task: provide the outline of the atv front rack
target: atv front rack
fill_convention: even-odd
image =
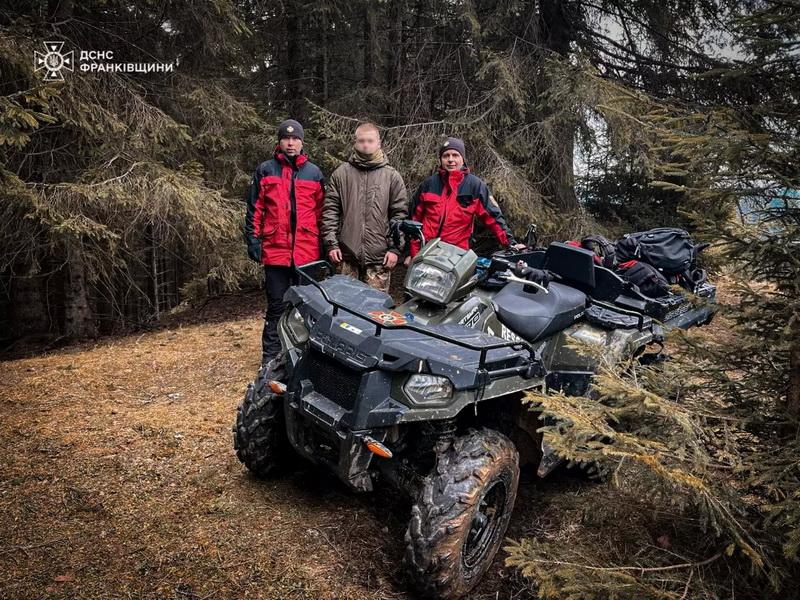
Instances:
[[[517,375],[528,379],[533,377],[542,376],[544,371],[541,360],[537,358],[534,348],[527,341],[507,341],[485,344],[477,344],[464,340],[453,338],[424,327],[408,322],[397,324],[381,323],[371,316],[363,313],[331,298],[317,280],[306,272],[314,268],[324,267],[328,272],[333,272],[333,267],[326,260],[319,260],[295,268],[296,272],[309,284],[314,286],[322,296],[333,308],[332,317],[336,317],[340,310],[371,323],[375,328],[375,336],[380,338],[382,330],[409,330],[472,351],[479,353],[478,370],[482,385],[492,380]],[[492,369],[487,368],[487,359],[489,351],[506,348],[516,351],[528,350],[528,364],[511,367]],[[488,335],[481,332],[474,332],[479,334]]]

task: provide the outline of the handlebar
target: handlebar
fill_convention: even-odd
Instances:
[[[514,275],[510,275],[502,273],[498,273],[497,277],[506,281],[512,282],[516,282],[535,287],[542,291],[546,294],[550,293],[547,288],[533,281],[521,278]]]
[[[422,223],[412,220],[407,219],[403,220],[390,220],[390,231],[395,244],[399,248],[404,244],[404,240],[401,236],[420,241],[421,246],[425,246],[426,240],[422,230]]]

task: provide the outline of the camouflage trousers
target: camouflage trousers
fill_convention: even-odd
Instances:
[[[392,271],[379,264],[373,265],[361,265],[354,261],[349,261],[345,259],[337,266],[337,273],[349,276],[356,278],[374,288],[381,291],[388,292],[390,284]]]

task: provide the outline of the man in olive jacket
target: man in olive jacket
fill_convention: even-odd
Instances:
[[[395,246],[389,227],[390,220],[407,219],[407,193],[402,177],[387,161],[382,150],[379,130],[374,123],[364,122],[356,128],[353,152],[348,161],[337,168],[327,182],[322,217],[322,234],[328,257],[341,273],[353,276],[379,290],[388,291],[391,273],[401,254],[401,250]]]

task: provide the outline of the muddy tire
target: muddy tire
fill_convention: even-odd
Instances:
[[[413,507],[406,537],[405,571],[412,585],[422,596],[434,598],[458,598],[471,590],[486,572],[502,542],[512,513],[519,480],[519,455],[513,443],[505,436],[493,430],[483,429],[457,438],[449,450],[440,455],[435,467],[426,479],[419,497]]]
[[[282,364],[278,362],[277,366],[260,373],[255,382],[249,385],[244,399],[237,409],[236,423],[233,428],[234,447],[238,459],[257,477],[264,478],[274,475],[286,470],[293,461],[293,451],[288,440],[286,433],[282,398],[273,393],[267,384],[269,380],[284,380],[285,372]]]

